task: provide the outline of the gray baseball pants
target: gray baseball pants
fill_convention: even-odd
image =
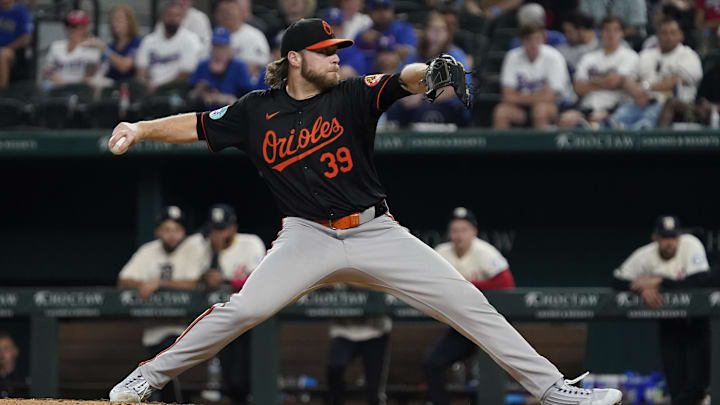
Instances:
[[[461,276],[447,261],[401,226],[390,215],[383,215],[359,226],[345,230],[335,230],[302,218],[290,217],[284,219],[282,229],[272,247],[241,290],[226,303],[216,304],[195,320],[172,346],[152,359],[141,364],[140,370],[152,387],[161,388],[173,378],[190,368],[212,357],[231,341],[312,290],[340,282],[382,291],[393,295],[419,310],[454,328],[479,346],[535,397],[540,398],[548,388],[563,377],[555,366],[536,352],[491,304],[479,290]]]

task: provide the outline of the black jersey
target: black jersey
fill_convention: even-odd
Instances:
[[[251,92],[229,106],[207,113],[199,113],[197,121],[198,138],[206,140],[210,150],[215,152],[233,146],[247,153],[270,188],[283,214],[314,220],[339,218],[371,207],[386,196],[377,174],[373,159],[375,133],[379,117],[394,101],[410,94],[400,86],[399,74],[356,77],[342,81],[333,88],[306,100],[299,101],[290,97],[284,88]]]

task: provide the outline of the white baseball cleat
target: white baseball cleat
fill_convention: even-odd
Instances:
[[[546,391],[541,400],[541,405],[614,405],[620,402],[622,398],[622,393],[616,389],[585,389],[572,386],[589,374],[588,372],[573,380],[560,380],[557,382]]]
[[[139,403],[149,398],[149,397],[155,390],[147,381],[143,376],[139,368],[137,368],[110,391],[109,397],[111,402],[120,402]]]

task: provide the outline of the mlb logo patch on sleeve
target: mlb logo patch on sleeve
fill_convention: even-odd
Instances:
[[[365,83],[368,87],[372,87],[378,84],[383,76],[383,74],[377,74],[373,75],[369,75],[364,77],[364,81]]]

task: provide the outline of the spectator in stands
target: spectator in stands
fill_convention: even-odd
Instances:
[[[335,320],[330,324],[329,333],[331,338],[327,368],[327,376],[330,405],[341,405],[345,403],[345,371],[348,365],[358,356],[362,357],[365,380],[367,404],[372,405],[386,404],[385,384],[387,379],[390,354],[390,334],[392,326],[391,319],[387,316],[377,316],[368,318]],[[336,288],[343,288],[343,286],[336,286]]]
[[[614,0],[580,0],[578,9],[580,12],[593,18],[597,25],[607,16],[617,16],[623,19],[626,37],[643,37],[645,34],[645,27],[647,23],[647,8],[645,0],[624,0],[620,1]]]
[[[493,19],[517,8],[522,4],[522,0],[464,0],[463,5],[464,11],[474,15],[482,15],[488,18]]]
[[[669,128],[678,116],[682,122],[694,122],[709,126],[718,125],[712,122],[714,112],[720,111],[720,75],[720,63],[715,63],[705,70],[703,77],[698,87],[698,91],[694,103],[683,101],[675,97],[668,99],[665,104],[659,118],[658,123],[658,128]]]
[[[510,51],[506,54],[501,71],[502,101],[494,110],[494,129],[506,129],[514,125],[523,125],[529,120],[535,128],[545,129],[552,125],[558,112],[557,102],[567,97],[566,92],[571,87],[565,61],[561,54],[556,49],[544,44],[544,31],[539,25],[528,25],[521,28],[522,47]]]
[[[369,70],[366,66],[365,55],[356,47],[347,47],[338,51],[340,71],[339,72],[342,79],[373,72],[369,72]],[[323,16],[323,20],[327,22],[331,27],[336,37],[341,38],[350,38],[344,33],[345,25],[345,20],[343,11],[338,8],[328,8]]]
[[[105,76],[109,79],[116,83],[122,82],[132,79],[135,75],[135,55],[141,43],[141,39],[138,35],[138,27],[134,12],[128,5],[119,5],[112,8],[110,15],[110,25],[112,38],[112,42],[106,45],[103,41],[95,37],[90,38],[84,41],[81,45],[97,49],[102,53],[103,59],[106,64]]]
[[[156,291],[161,288],[184,290],[194,289],[199,283],[203,271],[201,257],[185,242],[185,216],[178,206],[168,206],[163,209],[156,222],[155,234],[157,239],[142,245],[119,273],[117,287],[125,289],[136,289],[140,298],[147,299]],[[185,329],[184,324],[176,325],[155,325],[143,331],[142,342],[150,357],[170,346]],[[180,402],[180,398],[175,398],[173,387],[161,391],[162,402]]]
[[[688,102],[694,99],[697,85],[702,77],[702,70],[700,58],[692,49],[682,44],[683,34],[677,21],[668,18],[661,24],[658,36],[659,42],[659,49],[647,49],[641,52],[637,66],[633,74],[625,82],[625,88],[634,101],[623,105],[611,116],[611,123],[617,127],[632,129],[654,128],[665,101],[670,95],[675,94],[678,99],[684,102]]]
[[[264,243],[257,235],[238,233],[237,217],[234,209],[226,204],[215,204],[210,208],[208,221],[205,232],[191,235],[185,243],[201,258],[204,272],[202,280],[208,289],[214,290],[227,283],[236,291],[241,289],[249,276],[265,255],[266,251]],[[233,405],[245,405],[250,391],[250,350],[251,332],[246,332],[225,347],[217,356],[220,360],[226,389]]]
[[[212,30],[209,18],[205,13],[193,7],[194,0],[170,0],[173,2],[181,9],[181,21],[180,26],[185,29],[195,34],[200,41],[201,47],[201,57],[206,56],[209,51],[212,33]],[[162,30],[162,23],[158,22],[155,27],[155,31]]]
[[[215,19],[219,25],[227,29],[231,34],[231,46],[234,53],[234,57],[246,64],[249,69],[251,76],[256,80],[259,73],[270,60],[270,48],[266,38],[261,31],[245,22],[245,16],[242,15],[242,9],[236,0],[221,0],[217,5],[215,11]]]
[[[563,22],[563,32],[566,39],[567,43],[559,45],[555,48],[562,54],[566,61],[571,74],[575,72],[577,65],[583,56],[600,48],[600,45],[595,32],[593,20],[589,17],[576,12],[570,16],[567,20]]]
[[[639,295],[650,308],[660,308],[663,303],[662,291],[675,288],[698,287],[692,279],[702,279],[709,274],[709,266],[704,246],[694,235],[682,232],[678,218],[671,216],[662,216],[657,220],[652,236],[653,242],[638,249],[614,272],[614,288],[621,290],[632,290]],[[659,323],[660,352],[672,405],[697,405],[704,398],[709,385],[710,365],[710,334],[708,318],[663,319]]]
[[[477,237],[478,225],[475,215],[469,210],[463,207],[456,207],[448,225],[449,242],[438,245],[435,250],[444,258],[464,277],[481,290],[511,289],[515,287],[514,279],[510,271],[508,262],[498,250],[490,244]],[[452,328],[448,328],[447,333],[426,353],[423,365],[433,405],[450,405],[450,400],[445,389],[446,381],[446,371],[453,363],[466,359],[477,352],[477,345]]]
[[[702,42],[701,46],[704,48],[716,48],[720,39],[720,1],[714,0],[696,0],[695,15],[695,29],[699,31]]]
[[[610,16],[603,20],[601,33],[602,49],[591,52],[582,57],[575,73],[575,82],[574,87],[577,94],[582,97],[578,109],[567,110],[560,117],[559,126],[567,128],[575,127],[581,122],[593,128],[599,127],[619,105],[627,101],[628,97],[623,88],[624,79],[633,73],[639,57],[635,51],[622,45],[623,35],[622,20],[618,17]]]
[[[264,20],[253,14],[252,9],[252,0],[235,0],[240,8],[240,13],[243,18],[243,21],[264,33],[268,30],[268,24]]]
[[[239,60],[233,58],[233,50],[230,45],[231,39],[230,31],[223,27],[218,27],[213,30],[212,49],[210,58],[200,63],[188,82],[192,88],[188,96],[202,109],[213,109],[234,103],[238,98],[253,88],[249,72],[245,64]]]
[[[25,379],[16,371],[16,362],[19,355],[19,350],[12,337],[6,332],[0,330],[0,398],[9,398],[16,397],[26,384]]]
[[[73,10],[65,17],[66,39],[56,40],[50,46],[45,62],[44,77],[54,86],[70,84],[89,83],[99,67],[101,56],[97,49],[80,45],[89,37],[89,29],[90,19],[87,13],[82,10]]]
[[[529,3],[522,6],[518,11],[517,16],[518,24],[521,28],[525,26],[533,25],[541,27],[544,29],[546,25],[545,21],[546,17],[545,9],[540,5],[536,3]],[[554,47],[567,43],[565,36],[561,32],[552,30],[544,30],[544,44]],[[513,38],[510,44],[510,49],[514,49],[521,46],[521,38]]]
[[[387,113],[387,121],[394,122],[404,128],[416,123],[437,124],[453,124],[457,127],[464,127],[468,125],[470,120],[470,111],[464,107],[450,87],[440,94],[433,103],[426,102],[423,95],[414,95],[401,99],[390,108]],[[419,42],[418,51],[409,58],[405,63],[424,62],[442,54],[449,54],[462,63],[466,70],[471,70],[472,66],[465,52],[453,44],[453,32],[447,15],[433,10],[428,16],[425,28]],[[466,78],[467,83],[472,83],[469,74]],[[389,72],[380,66],[379,72]],[[397,66],[392,72],[396,72],[401,66]],[[381,62],[380,55],[377,62]]]
[[[269,28],[266,34],[268,42],[279,41],[282,39],[277,37],[291,24],[303,18],[311,17],[315,14],[315,10],[317,5],[316,0],[278,0],[278,9],[274,16],[267,16]]]
[[[398,47],[397,51],[403,60],[416,50],[417,40],[414,30],[408,23],[396,19],[392,0],[368,0],[369,14],[373,22],[372,27],[358,34],[355,39],[355,43],[358,48],[362,49],[366,57],[366,62],[368,66],[372,66],[379,39],[384,36],[393,38]]]
[[[201,54],[201,44],[196,34],[180,26],[183,14],[182,8],[176,2],[166,2],[162,9],[162,29],[156,30],[144,38],[137,52],[136,57],[137,78],[144,83],[151,93],[160,86],[183,86],[195,69]]]
[[[13,67],[19,60],[24,60],[25,56],[25,51],[31,42],[33,29],[33,18],[28,9],[24,5],[16,4],[16,0],[0,0],[0,89],[6,87],[10,81]]]
[[[364,0],[339,0],[339,7],[342,12],[344,17],[343,28],[342,33],[343,31],[344,38],[355,38],[359,33],[368,29],[372,26],[373,22],[369,15],[362,13],[365,4]],[[336,36],[338,36],[336,30]]]
[[[693,41],[695,35],[694,28],[694,11],[689,7],[687,3],[682,0],[662,0],[653,7],[651,18],[653,31],[653,35],[647,37],[642,44],[642,49],[655,48],[659,47],[656,33],[658,32],[663,21],[667,19],[674,19],[679,23],[684,35],[685,40],[689,39]]]

